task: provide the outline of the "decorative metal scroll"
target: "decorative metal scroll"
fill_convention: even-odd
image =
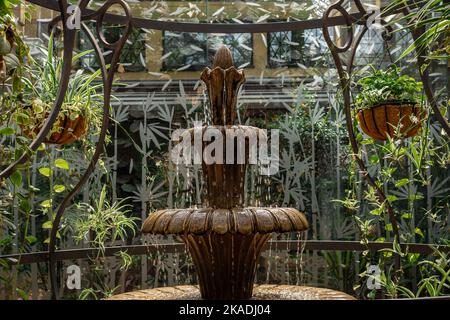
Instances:
[[[58,209],[51,229],[49,247],[49,261],[50,277],[52,292],[52,298],[57,298],[57,274],[56,261],[54,257],[56,246],[56,236],[63,213],[70,202],[86,182],[94,170],[102,151],[108,128],[110,102],[113,79],[120,56],[122,50],[132,29],[131,18],[131,11],[127,3],[122,0],[109,0],[93,14],[86,16],[81,15],[81,29],[86,35],[92,46],[99,61],[103,85],[103,114],[101,130],[92,159],[87,169],[75,187],[64,199]],[[125,28],[121,37],[115,43],[109,43],[105,37],[102,28],[105,15],[113,5],[117,5],[121,6],[125,13],[126,19]],[[108,49],[113,51],[111,61],[107,69],[103,53],[100,45]],[[96,31],[99,42],[84,22],[86,20],[96,20]],[[90,0],[80,0],[79,7],[82,12]],[[68,29],[65,25],[63,28]],[[67,0],[59,0],[62,2]]]
[[[81,28],[91,43],[100,65],[103,87],[103,113],[101,129],[94,153],[87,169],[73,189],[69,192],[60,205],[55,216],[50,234],[50,239],[48,249],[49,268],[52,296],[53,299],[57,299],[57,271],[55,255],[57,234],[63,213],[73,198],[80,190],[93,172],[102,152],[104,143],[108,128],[110,102],[113,78],[120,57],[121,51],[124,46],[132,28],[131,18],[131,11],[127,3],[122,0],[109,0],[100,8],[96,11],[86,15],[81,14],[80,21]],[[54,27],[58,21],[62,21],[62,26],[64,41],[63,67],[60,82],[61,84],[52,110],[42,128],[35,139],[30,146],[31,151],[35,151],[42,142],[50,130],[58,116],[65,96],[69,81],[72,64],[72,58],[75,41],[76,28],[70,27],[68,22],[70,18],[67,14],[68,10],[68,5],[67,0],[58,0],[60,15],[53,20],[50,25]],[[125,13],[125,27],[122,35],[115,43],[110,43],[105,39],[102,28],[105,16],[107,12],[114,5],[119,5]],[[14,171],[17,165],[24,163],[28,159],[28,154],[24,154],[16,161],[7,167],[4,171],[0,173],[0,178],[5,178],[11,175]],[[102,50],[100,45],[113,51],[111,60],[107,69]],[[95,20],[97,37],[93,34],[83,21],[88,20]],[[80,0],[77,6],[82,14],[84,12],[90,0]]]
[[[104,101],[102,127],[93,157],[87,169],[75,187],[69,192],[60,205],[56,214],[51,231],[48,253],[52,298],[57,299],[57,272],[56,237],[62,215],[68,205],[86,182],[92,173],[101,154],[109,123],[109,109],[113,78],[121,52],[133,27],[140,27],[152,29],[189,32],[228,33],[257,33],[322,28],[326,42],[330,49],[338,72],[343,92],[347,128],[354,157],[369,185],[376,190],[379,200],[386,204],[390,221],[395,235],[399,241],[399,229],[393,209],[389,204],[384,193],[375,183],[373,178],[368,174],[367,169],[359,154],[359,148],[355,136],[351,111],[351,102],[350,81],[357,47],[368,28],[366,24],[369,15],[359,0],[354,1],[358,12],[350,14],[343,6],[344,1],[341,0],[330,6],[321,19],[302,21],[268,23],[254,24],[222,24],[182,23],[170,21],[158,21],[133,18],[130,9],[125,0],[110,0],[105,2],[102,7],[94,11],[86,8],[90,0],[79,0],[78,7],[81,13],[81,28],[91,43],[99,62],[104,89],[103,94]],[[51,112],[36,138],[30,145],[32,152],[37,149],[51,129],[60,111],[68,86],[70,75],[72,58],[75,41],[76,29],[67,27],[68,18],[68,0],[27,0],[32,3],[56,11],[60,11],[60,15],[52,21],[51,26],[61,21],[64,40],[63,66],[59,90]],[[432,107],[436,117],[450,137],[450,127],[448,122],[440,113],[429,82],[428,68],[424,68],[426,61],[424,57],[425,48],[421,47],[418,51],[418,64],[425,92]],[[123,35],[114,43],[110,43],[105,39],[102,29],[103,23],[113,23],[125,25]],[[349,31],[346,43],[341,46],[335,44],[330,36],[328,28],[336,25],[346,25]],[[25,163],[29,155],[24,154],[0,173],[0,179],[9,177],[15,170],[17,165]],[[102,52],[101,46],[113,51],[109,68],[107,68]],[[125,14],[120,16],[107,13],[108,9],[115,5],[119,5],[123,10]],[[96,36],[88,27],[84,21],[96,20]],[[411,29],[414,40],[418,38],[423,33],[423,29]],[[353,32],[354,24],[362,25],[362,29],[356,36]],[[340,57],[340,53],[350,53],[347,60],[343,62]],[[331,16],[332,11],[337,11],[342,15],[338,17]],[[389,36],[390,31],[389,26],[384,36]],[[409,10],[404,8],[403,13],[407,15]]]

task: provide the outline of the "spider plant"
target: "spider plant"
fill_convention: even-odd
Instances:
[[[84,239],[90,239],[89,241],[92,246],[99,249],[99,255],[104,253],[105,245],[108,242],[113,242],[116,240],[126,240],[129,230],[135,235],[136,223],[137,217],[129,217],[130,209],[131,205],[124,203],[128,200],[126,198],[115,202],[110,205],[106,200],[106,186],[103,186],[99,199],[93,206],[88,203],[81,203],[76,206],[82,214],[77,216],[73,222],[73,226],[76,231],[74,238],[76,242],[82,241]]]
[[[404,57],[416,48],[431,48],[427,56],[428,59],[439,59],[448,60],[450,52],[450,18],[450,7],[447,1],[437,0],[426,0],[414,1],[414,8],[411,8],[411,2],[403,0],[392,0],[385,9],[386,12],[391,12],[397,10],[402,10],[406,8],[410,11],[408,15],[403,15],[398,18],[391,21],[391,23],[404,23],[404,29],[417,29],[424,28],[423,34],[416,39],[411,44],[402,54],[399,59]]]
[[[63,63],[62,59],[54,55],[54,39],[52,34],[49,39],[48,49],[43,51],[47,57],[43,61],[34,63],[30,79],[25,79],[25,89],[23,103],[16,112],[15,117],[17,123],[34,135],[39,131],[51,110],[59,89]],[[102,96],[99,92],[102,87],[101,83],[95,83],[95,81],[100,75],[100,69],[91,74],[87,74],[82,70],[78,70],[71,74],[68,88],[57,120],[50,131],[49,136],[56,132],[61,132],[66,119],[75,120],[81,117],[85,119],[91,128],[94,135],[100,131],[102,110],[101,106],[102,100]],[[72,60],[74,64],[82,57],[92,51],[85,51],[75,55]]]

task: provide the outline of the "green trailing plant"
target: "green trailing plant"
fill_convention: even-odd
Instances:
[[[4,142],[14,135],[16,130],[11,124],[11,119],[16,106],[22,98],[24,87],[24,79],[29,69],[29,63],[33,60],[29,54],[29,48],[22,39],[23,35],[18,29],[17,20],[12,11],[12,8],[20,3],[22,5],[21,1],[16,0],[10,1],[5,0],[0,2],[0,142],[0,169],[4,166],[8,164],[13,160],[15,150],[9,144]],[[27,9],[24,16],[28,19],[29,15]],[[22,141],[16,141],[20,144]]]
[[[401,75],[397,67],[393,66],[386,70],[381,70],[375,69],[372,65],[372,72],[368,75],[360,79],[358,83],[361,87],[360,92],[356,95],[355,104],[358,109],[370,108],[377,105],[388,102],[402,102],[412,104],[417,104],[421,99],[422,83],[407,75]]]
[[[15,6],[20,5],[24,7],[25,18],[28,20],[31,18],[26,4],[19,0],[3,0],[0,4],[0,127],[4,125],[8,125],[16,105],[22,96],[24,87],[24,78],[29,70],[29,65],[33,60],[29,53],[29,48],[22,38],[24,38],[17,25],[17,19],[14,15],[12,9]],[[5,130],[14,132],[14,129],[7,127],[0,130],[0,139],[2,134],[6,134]]]
[[[137,218],[128,216],[131,205],[126,204],[127,199],[120,200],[110,205],[106,199],[106,186],[104,186],[97,202],[93,205],[86,203],[79,203],[77,206],[79,211],[84,213],[77,217],[73,224],[76,234],[73,238],[78,242],[88,238],[91,246],[99,249],[99,253],[104,253],[105,245],[108,242],[113,242],[117,240],[126,240],[129,232],[135,235],[136,223]]]
[[[90,298],[97,299],[108,297],[114,293],[119,287],[109,288],[106,280],[109,274],[109,272],[105,266],[105,248],[107,244],[114,244],[117,240],[124,241],[130,236],[134,236],[137,228],[136,222],[137,218],[129,216],[131,205],[124,203],[129,199],[123,199],[110,204],[107,199],[106,185],[103,187],[98,200],[93,205],[86,203],[81,203],[77,204],[77,213],[75,217],[70,218],[66,218],[65,223],[66,227],[70,226],[74,233],[74,238],[77,243],[81,241],[87,241],[92,248],[98,249],[97,255],[90,258],[89,287],[81,291],[79,299],[86,299]],[[115,256],[121,260],[121,265],[120,270],[125,271],[132,265],[133,261],[132,257],[125,251],[119,251]]]
[[[386,193],[386,201],[382,202],[378,199],[374,188],[366,185],[355,169],[351,170],[351,189],[347,189],[347,197],[338,200],[353,216],[360,233],[359,237],[362,244],[373,242],[394,242],[394,249],[377,252],[366,251],[362,253],[367,262],[365,266],[376,265],[381,269],[380,280],[383,290],[367,290],[365,283],[371,275],[364,270],[355,289],[361,297],[378,298],[385,296],[393,298],[432,295],[434,291],[438,292],[438,283],[446,277],[446,272],[433,274],[424,272],[432,268],[427,258],[413,253],[402,252],[392,232],[393,228],[387,213],[387,203],[393,207],[396,220],[400,228],[400,241],[404,243],[443,241],[448,235],[448,231],[437,232],[432,225],[445,223],[446,219],[445,209],[448,205],[448,191],[446,174],[448,166],[448,152],[448,144],[445,137],[439,137],[440,132],[432,136],[429,123],[431,119],[427,119],[427,126],[409,141],[402,141],[389,137],[383,145],[370,138],[365,138],[361,133],[357,134],[357,140],[361,146],[361,156],[366,162],[375,182]],[[401,256],[401,270],[397,270],[394,264],[394,258],[397,254]],[[441,289],[447,287],[443,284]],[[356,167],[355,161],[352,166]]]
[[[441,249],[431,246],[433,250],[433,254],[419,261],[419,255],[409,253],[406,251],[402,251],[399,245],[394,243],[393,249],[379,250],[383,255],[388,254],[399,254],[405,262],[409,261],[418,268],[420,279],[414,289],[406,283],[410,280],[405,277],[399,280],[392,280],[396,277],[391,276],[394,272],[391,265],[387,268],[381,268],[381,273],[374,279],[374,275],[365,271],[359,275],[364,279],[372,279],[378,282],[386,296],[390,298],[407,298],[436,297],[450,294],[450,258],[449,254],[450,242],[446,241],[443,247],[448,250]],[[366,295],[370,298],[374,298],[380,293],[375,290],[369,290]],[[381,259],[380,264],[384,263]]]

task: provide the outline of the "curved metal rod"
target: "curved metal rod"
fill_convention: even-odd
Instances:
[[[246,23],[240,24],[232,23],[197,23],[153,20],[141,18],[132,18],[131,22],[135,28],[143,28],[179,32],[206,33],[255,33],[276,32],[296,30],[321,28],[322,24],[322,19],[315,19],[299,21],[258,23]],[[105,14],[104,22],[116,24],[126,23],[126,16],[111,14]],[[26,0],[32,3],[51,10],[58,10],[54,0]],[[87,9],[82,12],[83,19],[94,18],[98,15],[97,11],[91,9]],[[339,25],[347,23],[342,17],[331,17],[330,22],[333,25]],[[360,23],[362,16],[360,12],[350,14],[351,18],[354,23]]]
[[[353,121],[351,113],[351,95],[350,91],[351,77],[356,51],[361,40],[367,30],[367,25],[363,24],[363,28],[356,36],[350,47],[346,45],[342,48],[350,49],[350,57],[346,63],[345,68],[338,53],[342,52],[341,48],[337,47],[332,40],[328,29],[330,26],[329,22],[331,11],[336,10],[342,14],[346,13],[348,15],[347,11],[342,6],[343,0],[340,0],[328,8],[323,17],[323,23],[322,27],[325,40],[331,52],[339,76],[341,87],[343,91],[344,106],[348,135],[353,152],[353,158],[357,163],[361,172],[369,185],[376,191],[378,200],[386,206],[390,222],[392,226],[394,234],[398,242],[400,242],[399,228],[394,211],[382,189],[376,184],[373,178],[368,172],[366,165],[359,155],[359,147],[355,135],[353,127]],[[363,10],[361,13],[365,20],[367,13],[359,0],[355,0],[358,9]],[[353,37],[353,26],[351,26],[350,31]]]
[[[46,120],[36,137],[29,146],[30,151],[35,151],[40,145],[50,131],[57,118],[65,98],[65,94],[67,90],[72,66],[72,58],[75,41],[75,30],[72,30],[65,27],[65,23],[67,20],[67,0],[59,0],[58,2],[62,17],[64,34],[64,47],[68,50],[64,50],[63,63],[60,80],[60,85],[58,90],[56,99],[53,104],[53,107]],[[29,153],[23,153],[17,160],[12,163],[0,173],[0,180],[8,178],[15,170],[18,165],[23,164],[29,159]]]
[[[423,46],[416,47],[417,61],[419,68],[419,72],[422,82],[424,91],[431,106],[434,114],[449,137],[450,137],[450,125],[447,119],[442,115],[440,111],[429,80],[429,65],[426,64],[426,57],[425,53],[428,51],[426,47],[422,45]],[[410,28],[413,39],[415,43],[424,32],[424,27],[416,28],[412,26]],[[408,16],[410,12],[406,6],[402,9],[404,16]]]
[[[100,10],[105,13],[109,7],[115,4],[121,5],[129,19],[124,33],[120,39],[116,42],[112,48],[114,50],[109,70],[107,70],[105,61],[101,49],[94,36],[84,23],[82,23],[82,29],[86,34],[93,47],[101,66],[102,79],[104,88],[103,91],[103,114],[101,131],[99,137],[94,154],[88,167],[76,186],[69,192],[62,202],[59,207],[52,225],[48,250],[49,258],[49,266],[52,295],[52,299],[58,299],[57,274],[56,261],[55,257],[57,233],[62,216],[69,203],[86,182],[94,170],[102,151],[108,128],[109,120],[110,99],[113,79],[120,56],[122,50],[131,31],[132,26],[130,9],[126,2],[122,0],[109,0]],[[97,23],[101,22],[101,18]]]

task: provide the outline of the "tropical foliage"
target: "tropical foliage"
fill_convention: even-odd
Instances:
[[[396,66],[392,66],[387,70],[377,70],[372,65],[372,73],[360,79],[358,83],[362,87],[355,100],[356,107],[360,109],[369,108],[387,102],[402,102],[416,104],[421,101],[422,83],[407,75],[400,75],[398,68]]]

